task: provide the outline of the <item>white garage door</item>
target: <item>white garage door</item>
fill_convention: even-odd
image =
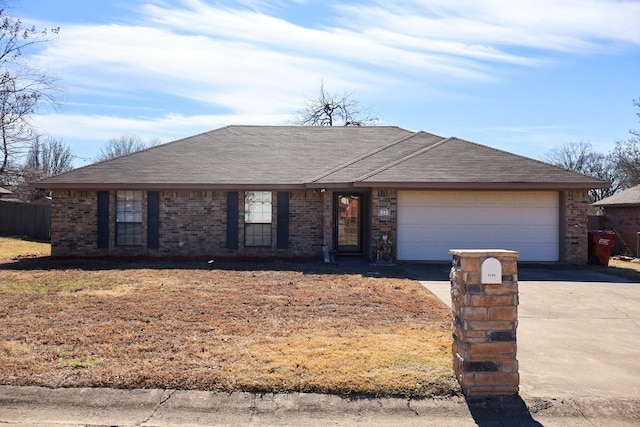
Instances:
[[[557,192],[443,191],[399,191],[398,196],[398,230],[397,255],[399,260],[451,260],[449,249],[503,249],[520,251],[520,261],[559,261],[559,196]]]

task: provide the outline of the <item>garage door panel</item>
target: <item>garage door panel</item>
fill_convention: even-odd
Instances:
[[[490,241],[503,242],[524,243],[522,237],[524,235],[529,236],[537,234],[549,236],[557,233],[557,227],[553,227],[545,225],[537,226],[521,226],[516,224],[520,229],[518,234],[506,229],[505,224],[493,225],[461,225],[457,226],[449,225],[440,225],[437,227],[427,227],[416,225],[404,227],[405,232],[403,235],[402,242],[419,242],[427,240],[434,241],[449,241],[453,240],[458,241],[480,241],[480,243]],[[538,238],[535,244],[544,244]],[[553,239],[553,244],[557,243],[557,239]]]
[[[399,191],[398,196],[398,240],[397,244],[398,260],[450,260],[449,249],[495,249],[500,248],[520,251],[520,261],[557,261],[559,244],[559,198],[557,192],[511,192]]]
[[[481,232],[480,227],[487,227],[499,230],[506,227],[510,228],[517,227],[524,229],[538,228],[547,229],[551,226],[557,230],[558,218],[554,215],[537,215],[527,219],[528,224],[523,224],[523,219],[512,213],[498,212],[484,212],[478,210],[459,213],[452,211],[448,213],[442,212],[425,211],[419,214],[427,218],[431,218],[428,230],[432,230],[438,227],[450,227],[454,229],[465,230],[471,229],[472,232]],[[404,226],[412,228],[414,233],[425,229],[425,224],[421,224],[416,221],[412,221],[411,223],[403,222],[400,215],[397,221]]]

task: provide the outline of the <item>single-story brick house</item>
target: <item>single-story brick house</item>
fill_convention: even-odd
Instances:
[[[107,161],[90,165],[38,182],[34,186],[52,190],[53,201],[51,235],[53,256],[153,256],[265,258],[323,258],[323,246],[342,254],[360,254],[372,258],[380,236],[386,235],[392,244],[392,256],[399,261],[426,260],[449,260],[449,248],[500,248],[520,251],[522,261],[559,261],[587,263],[587,189],[608,187],[608,183],[524,157],[453,137],[445,138],[424,132],[415,132],[396,127],[229,126]]]
[[[613,249],[614,253],[623,254],[637,257],[637,236],[640,231],[640,186],[636,186],[596,202],[592,205],[603,209],[605,228],[616,232],[616,244]]]

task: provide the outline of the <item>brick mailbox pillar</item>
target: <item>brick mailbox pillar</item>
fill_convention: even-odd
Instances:
[[[516,358],[516,340],[518,293],[517,268],[518,252],[502,250],[449,250],[454,259],[450,275],[453,318],[453,343],[452,348],[454,372],[465,395],[469,397],[511,395],[517,394],[519,389],[518,362]]]

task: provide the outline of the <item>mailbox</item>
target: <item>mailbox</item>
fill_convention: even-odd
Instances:
[[[497,258],[493,257],[489,257],[482,261],[480,271],[481,269],[481,284],[498,284],[502,283],[502,266],[500,262]]]

